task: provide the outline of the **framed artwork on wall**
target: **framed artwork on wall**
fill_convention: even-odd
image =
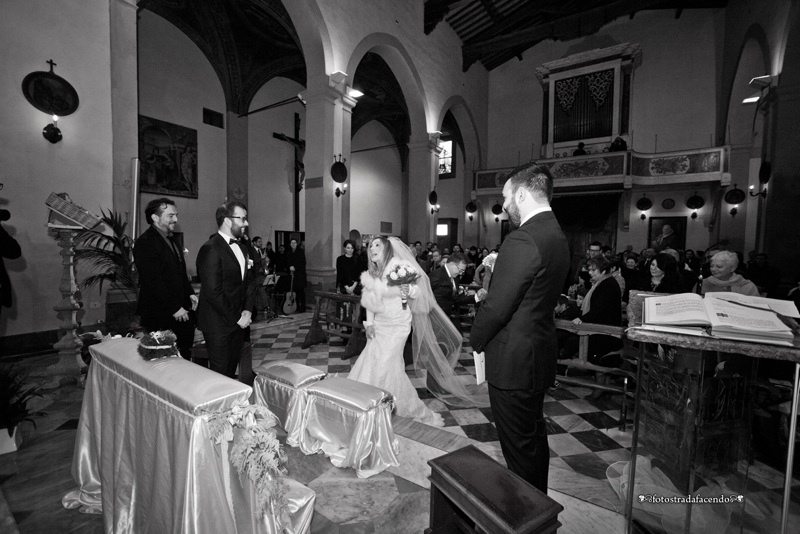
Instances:
[[[141,163],[140,184],[140,192],[161,195],[198,198],[198,178],[197,131],[193,129],[145,116],[139,115],[138,127],[139,131],[139,158]]]
[[[687,217],[651,217],[649,220],[649,227],[647,247],[652,247],[658,252],[668,248],[679,250],[685,249]]]

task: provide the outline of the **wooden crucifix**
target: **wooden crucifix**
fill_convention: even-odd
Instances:
[[[294,137],[289,137],[284,134],[274,132],[273,137],[282,141],[290,143],[294,148],[294,231],[300,231],[299,212],[299,194],[302,189],[305,175],[304,164],[305,140],[300,139],[300,117],[298,113],[294,113]]]

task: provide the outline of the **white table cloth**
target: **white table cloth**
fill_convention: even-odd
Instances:
[[[246,406],[251,393],[250,387],[179,358],[146,361],[137,354],[138,340],[123,338],[108,341],[91,347],[93,359],[89,369],[71,471],[79,487],[62,498],[64,506],[91,513],[104,513],[105,532],[114,533],[278,533],[275,517],[256,514],[255,489],[248,479],[242,481],[228,460],[228,443],[214,444],[208,426],[209,416],[236,406]],[[297,482],[286,478],[292,533],[310,532],[315,493]]]

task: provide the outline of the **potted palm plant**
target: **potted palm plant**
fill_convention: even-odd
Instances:
[[[32,398],[41,396],[37,385],[29,383],[27,373],[9,365],[0,365],[0,454],[16,451],[21,441],[21,435],[17,430],[18,425],[25,421],[30,421],[35,425],[34,416],[45,415],[44,412],[29,410],[28,403]]]
[[[123,219],[121,215],[112,210],[106,211],[101,210],[102,215],[101,220],[111,233],[93,229],[80,231],[76,237],[75,256],[79,263],[83,263],[89,274],[83,278],[80,284],[83,289],[98,287],[101,293],[105,284],[109,285],[106,307],[106,322],[111,330],[122,333],[126,332],[136,323],[135,314],[136,307],[138,278],[132,254],[133,239],[125,233],[128,221]]]

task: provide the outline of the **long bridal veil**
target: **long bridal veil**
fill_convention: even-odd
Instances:
[[[427,387],[438,399],[453,407],[489,407],[489,402],[487,384],[475,385],[475,378],[471,375],[456,375],[454,369],[461,353],[462,337],[449,318],[435,301],[428,276],[419,268],[420,276],[416,283],[417,287],[416,297],[408,300],[412,315],[412,345],[415,370],[419,376],[419,370],[424,369],[428,375]],[[395,258],[413,265],[418,265],[414,256],[406,245],[396,237],[389,237]]]

